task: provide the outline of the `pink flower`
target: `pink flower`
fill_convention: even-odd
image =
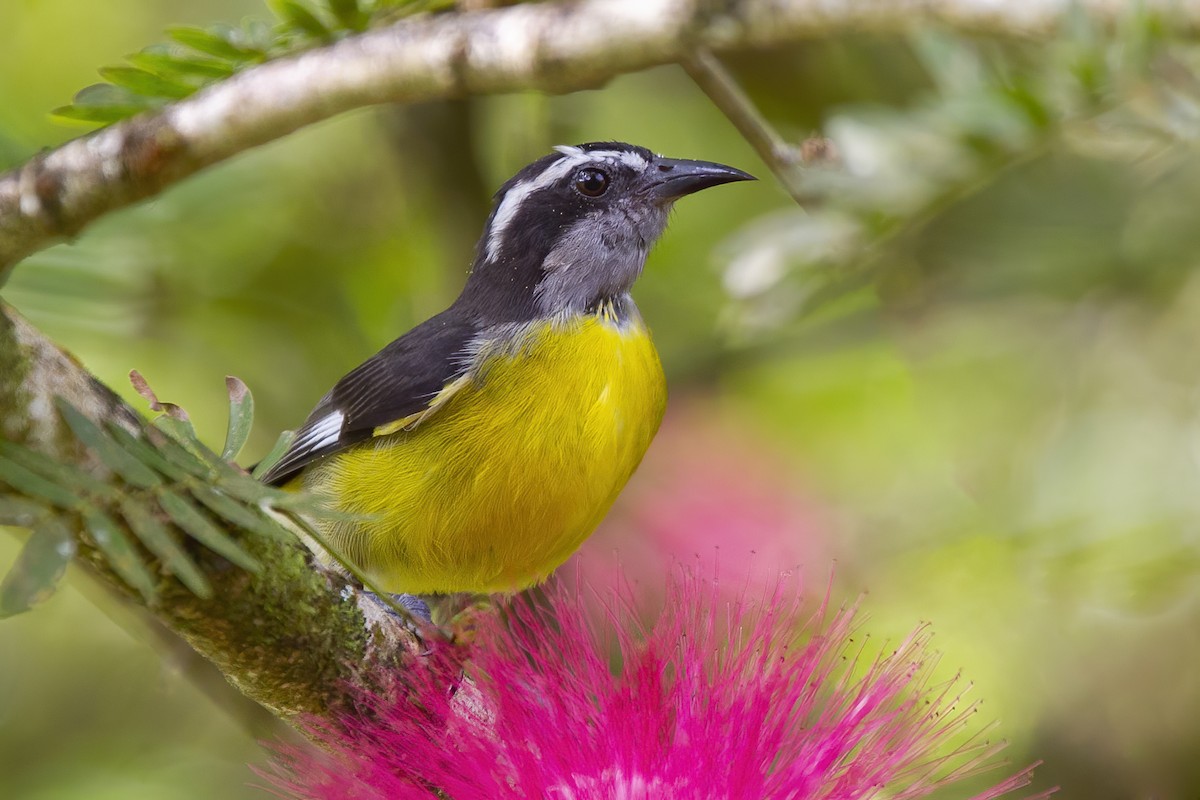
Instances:
[[[867,662],[862,645],[854,643],[853,609],[832,613],[825,604],[807,617],[783,585],[760,600],[723,601],[716,583],[686,574],[671,581],[663,614],[648,628],[638,623],[627,590],[609,599],[603,624],[589,624],[580,591],[559,586],[547,590],[545,603],[517,598],[502,613],[482,618],[466,670],[452,648],[444,645],[413,665],[384,696],[365,698],[362,713],[314,733],[329,752],[279,746],[273,785],[287,796],[325,800],[435,798],[435,786],[454,800],[626,800],[677,799],[912,800],[962,777],[993,767],[999,745],[959,740],[973,714],[973,706],[961,706],[953,685],[929,686],[928,631],[922,627],[892,651]],[[1027,768],[973,799],[991,800],[1029,783]]]
[[[698,397],[673,398],[662,427],[640,467],[597,532],[586,540],[575,560],[588,583],[609,585],[617,575],[639,584],[639,598],[643,603],[661,600],[646,595],[663,590],[661,578],[676,563],[700,563],[707,573],[719,565],[722,574],[768,579],[781,568],[798,569],[811,579],[821,580],[827,564],[839,554],[830,514],[806,493],[803,472],[746,425],[727,422],[714,402]]]

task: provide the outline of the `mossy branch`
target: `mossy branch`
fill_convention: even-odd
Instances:
[[[156,567],[151,590],[132,586],[97,541],[95,529],[81,524],[68,531],[77,561],[111,589],[140,606],[214,664],[239,690],[285,719],[303,713],[323,715],[342,707],[348,689],[371,665],[399,662],[414,643],[399,621],[380,614],[367,619],[346,582],[338,576],[312,568],[305,548],[290,538],[266,536],[227,525],[225,532],[257,567],[251,571],[172,529],[169,519],[156,520],[204,579],[204,593],[178,579],[182,573],[148,551],[138,555]],[[135,435],[144,434],[145,422],[108,389],[6,305],[0,304],[0,427],[7,442],[15,442],[58,463],[78,468],[88,476],[89,491],[120,483],[121,477],[65,424],[59,407],[73,409],[100,430],[115,424]]]

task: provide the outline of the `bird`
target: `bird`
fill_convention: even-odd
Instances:
[[[449,307],[400,336],[340,379],[310,413],[282,457],[261,476],[264,482],[290,490],[308,490],[330,512],[313,520],[322,535],[385,591],[414,596],[516,592],[543,582],[596,528],[638,466],[659,427],[666,407],[666,381],[657,351],[630,292],[642,272],[649,251],[665,230],[673,202],[702,189],[755,178],[742,170],[714,162],[668,158],[622,141],[560,146],[521,169],[498,189],[463,290]]]

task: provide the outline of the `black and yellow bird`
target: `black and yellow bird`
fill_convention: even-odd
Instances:
[[[464,290],[449,308],[412,329],[342,378],[317,404],[284,456],[263,476],[266,482],[314,491],[337,513],[317,522],[331,543],[390,591],[414,594],[516,591],[540,582],[571,555],[599,523],[640,462],[658,428],[665,409],[666,386],[659,358],[630,292],[651,247],[665,229],[673,201],[699,190],[753,176],[717,163],[663,158],[642,147],[607,141],[563,147],[525,167],[499,189]]]

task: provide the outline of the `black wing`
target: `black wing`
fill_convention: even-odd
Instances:
[[[342,378],[321,400],[300,429],[285,455],[261,477],[264,482],[279,485],[287,481],[309,463],[372,436],[375,429],[425,410],[442,389],[465,373],[464,347],[477,335],[478,328],[470,322],[454,316],[451,310],[431,318],[394,341]]]

